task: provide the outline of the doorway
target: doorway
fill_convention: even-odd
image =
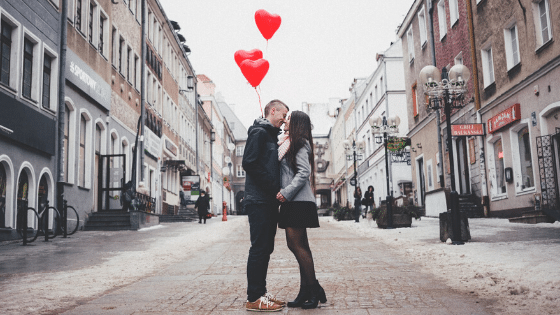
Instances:
[[[423,161],[423,157],[421,157],[417,159],[417,174],[418,178],[417,178],[419,185],[419,194],[418,205],[420,206],[424,206],[425,202],[425,178],[423,166],[424,162]]]
[[[459,194],[465,195],[466,194],[470,194],[470,179],[468,158],[467,143],[467,137],[459,137],[456,142],[457,158],[457,170],[459,186]]]

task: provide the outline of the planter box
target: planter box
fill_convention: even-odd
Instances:
[[[393,214],[393,228],[410,227],[411,227],[412,219],[411,215],[406,214]],[[387,217],[383,215],[383,218],[377,217],[376,222],[379,228],[383,228],[383,229],[387,228]]]

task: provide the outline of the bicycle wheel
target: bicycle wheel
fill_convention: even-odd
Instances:
[[[67,206],[67,218],[66,223],[67,231],[67,235],[71,235],[75,233],[78,230],[79,226],[79,217],[77,212],[75,208],[71,206]],[[63,223],[61,227],[64,232],[64,224]]]
[[[61,216],[58,210],[54,207],[50,207],[41,213],[39,217],[40,221],[40,229],[46,234],[48,239],[52,239],[56,237],[60,233],[61,229],[61,225],[60,224],[61,220]],[[44,230],[45,226],[45,214],[48,210],[49,216],[49,220],[46,231]]]
[[[18,211],[16,228],[17,232],[23,240],[24,233],[24,229],[23,225],[24,219],[24,215],[27,215],[27,233],[25,241],[28,243],[35,241],[38,236],[39,229],[37,226],[39,219],[38,215],[34,208],[29,207],[24,211]]]

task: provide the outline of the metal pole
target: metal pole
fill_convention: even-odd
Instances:
[[[454,245],[463,245],[464,243],[461,236],[460,218],[459,201],[459,197],[455,185],[454,162],[453,150],[452,146],[451,123],[451,101],[449,98],[449,93],[447,88],[443,91],[443,96],[445,104],[445,110],[447,134],[447,144],[449,156],[450,172],[451,191],[450,196],[452,224],[452,241]]]
[[[387,229],[392,229],[393,227],[392,208],[392,199],[390,191],[390,182],[388,164],[388,139],[387,132],[384,132],[383,135],[384,139],[385,157],[386,176],[387,188],[386,206],[387,212],[386,210],[387,218]],[[388,125],[387,124],[385,116],[384,119],[384,126]]]
[[[64,196],[64,178],[65,174],[64,161],[65,157],[64,148],[65,113],[65,85],[66,77],[65,73],[66,65],[67,39],[67,22],[68,4],[67,0],[62,0],[61,7],[61,19],[60,24],[61,28],[60,33],[60,51],[59,56],[60,64],[59,68],[58,95],[58,109],[57,118],[58,130],[57,137],[58,135],[57,144],[58,147],[57,152],[57,185],[56,189],[57,193],[57,203],[58,207],[61,207]]]
[[[359,207],[358,202],[355,202],[358,200],[357,191],[358,186],[357,177],[357,171],[356,167],[357,161],[356,144],[354,139],[353,142],[353,149],[354,177],[355,184],[354,187],[355,187],[354,191],[355,213],[354,212],[356,222],[359,222]]]
[[[47,199],[46,202],[43,214],[44,222],[43,220],[44,241],[47,242],[48,242],[48,231],[49,213],[49,202]],[[40,201],[39,204],[38,209],[40,206]],[[39,217],[40,218],[41,218],[40,214]]]
[[[144,135],[145,137],[144,128],[145,115],[146,87],[146,46],[146,0],[142,0],[141,27],[141,53],[142,55],[141,68],[141,124],[140,131],[142,135],[142,140],[140,143],[140,150],[138,150],[140,154],[140,180],[144,182],[144,140],[145,142]],[[132,183],[135,185],[137,183]],[[133,158],[137,158],[136,156]]]

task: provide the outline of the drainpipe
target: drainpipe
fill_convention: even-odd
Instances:
[[[388,120],[390,114],[389,110],[388,93],[388,86],[387,67],[387,63],[385,59],[385,57],[383,57],[383,67],[384,73],[383,75],[385,79],[384,82],[385,99],[386,109],[386,116]],[[390,181],[391,186],[390,188],[391,190],[387,192],[387,196],[389,196],[393,197],[393,195],[394,185],[393,180],[392,161],[389,155],[385,157],[388,165],[386,172],[388,174]],[[387,155],[387,149],[384,154]]]
[[[194,100],[195,106],[195,141],[196,161],[196,174],[200,176],[199,167],[199,141],[198,137],[199,137],[198,133],[199,125],[198,109],[199,105],[198,102],[199,100],[197,90],[197,85],[195,82],[194,87],[195,102]],[[193,77],[193,83],[195,80],[194,79]],[[194,77],[194,72],[193,75]]]
[[[442,164],[443,148],[441,130],[441,115],[439,110],[436,110],[436,119],[438,142],[438,149],[439,153],[438,158],[438,171],[440,175],[439,179],[440,187],[445,187],[444,181],[443,162]],[[434,10],[432,0],[427,0],[428,9],[429,15],[428,13],[430,32],[430,48],[432,60],[432,65],[437,67],[435,51],[435,45],[433,21],[433,16]]]
[[[145,131],[144,133],[145,125],[145,112],[146,90],[145,92],[146,84],[146,24],[146,0],[142,0],[142,6],[141,41],[142,47],[141,78],[141,128],[140,128],[142,136],[141,137],[142,141],[140,143],[140,180],[144,181],[144,140]]]
[[[58,122],[57,165],[57,185],[56,189],[57,193],[57,209],[63,209],[64,189],[64,157],[65,159],[64,148],[65,112],[65,85],[66,77],[65,73],[66,65],[67,39],[67,20],[68,4],[67,0],[62,0],[61,7],[61,19],[60,23],[61,27],[60,34],[60,51],[59,55],[60,57],[59,74],[58,111],[57,116]]]

